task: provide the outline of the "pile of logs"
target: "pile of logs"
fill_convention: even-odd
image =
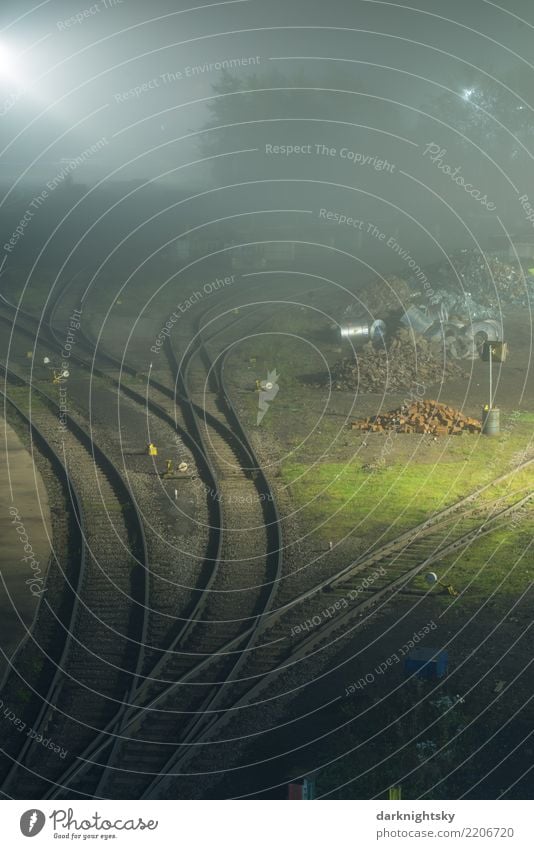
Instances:
[[[357,352],[355,357],[345,358],[335,364],[332,369],[332,388],[340,390],[356,390],[360,392],[380,392],[411,388],[415,384],[428,386],[442,383],[447,380],[465,376],[465,371],[458,361],[444,356],[442,346],[430,342],[421,336],[415,336],[407,330],[400,330],[392,339],[387,349],[382,345],[366,344]]]
[[[358,421],[352,422],[351,427],[364,432],[374,432],[395,431],[401,433],[431,434],[441,436],[452,434],[471,433],[481,433],[481,422],[475,419],[465,416],[457,410],[451,407],[432,400],[424,400],[401,406],[395,410],[378,416],[374,416]]]

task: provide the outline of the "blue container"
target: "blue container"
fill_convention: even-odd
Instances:
[[[448,668],[448,652],[434,648],[417,647],[410,651],[404,662],[404,670],[407,675],[417,675],[418,678],[426,680],[434,680],[442,678],[447,674]]]

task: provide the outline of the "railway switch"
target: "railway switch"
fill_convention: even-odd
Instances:
[[[65,380],[69,377],[70,373],[67,369],[61,371],[53,369],[53,373],[52,382],[54,384],[61,384],[63,380]]]
[[[164,471],[162,476],[163,478],[167,478],[172,476],[174,472],[174,464],[172,460],[168,459],[166,461],[166,466],[165,471]]]

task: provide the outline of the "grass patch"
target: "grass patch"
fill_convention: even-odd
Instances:
[[[442,607],[458,606],[458,613],[464,617],[466,609],[474,610],[485,604],[487,613],[495,614],[505,606],[508,611],[510,606],[534,579],[534,566],[531,547],[534,529],[534,509],[531,504],[527,509],[517,514],[517,522],[512,517],[508,525],[477,539],[471,546],[460,553],[443,559],[435,566],[442,581],[453,585],[462,595],[457,603],[443,593],[435,596]],[[414,587],[426,589],[423,575],[414,579]]]
[[[388,458],[388,463],[377,470],[370,470],[360,457],[354,457],[345,464],[338,462],[302,463],[290,458],[281,466],[282,481],[288,486],[296,507],[301,508],[306,527],[313,527],[322,539],[337,539],[352,531],[356,536],[371,538],[384,531],[386,539],[428,518],[432,513],[449,505],[509,470],[518,461],[531,433],[530,421],[533,414],[523,414],[514,421],[514,428],[497,439],[482,437],[462,437],[450,440],[445,463],[441,456],[442,448],[438,442],[428,446],[421,461],[407,454],[401,460]],[[487,491],[485,498],[491,499],[527,486],[532,483],[532,468],[512,475],[508,481]],[[412,444],[409,434],[402,444],[405,448]]]

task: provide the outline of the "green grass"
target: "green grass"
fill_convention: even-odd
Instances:
[[[499,614],[504,604],[508,610],[510,604],[534,581],[534,559],[532,551],[532,541],[534,529],[534,509],[531,505],[516,523],[510,519],[510,524],[480,538],[470,547],[458,554],[445,558],[436,565],[436,570],[443,582],[452,584],[463,595],[456,601],[444,594],[435,595],[442,607],[457,606],[458,613],[464,616],[466,609],[475,610],[485,605],[486,614]],[[427,589],[423,576],[418,576],[413,583],[414,587]]]
[[[400,459],[389,454],[383,466],[374,471],[368,469],[359,457],[354,457],[345,464],[338,462],[303,463],[289,457],[281,468],[282,480],[289,488],[296,507],[302,508],[301,516],[308,528],[315,528],[318,535],[325,539],[339,538],[352,531],[357,536],[371,539],[380,531],[387,530],[386,539],[424,520],[434,512],[449,505],[512,468],[514,460],[527,444],[531,431],[532,414],[524,414],[515,422],[514,429],[497,439],[473,436],[450,439],[446,463],[440,459],[440,443],[429,446],[421,461],[408,455],[414,446],[408,435],[399,445],[400,453],[407,455]],[[489,499],[532,484],[532,468],[515,475],[505,484],[489,489],[485,497]],[[386,437],[377,436],[384,442]]]
[[[429,468],[424,466],[405,469],[395,465],[376,473],[370,473],[364,470],[359,461],[353,460],[347,468],[338,463],[324,463],[310,470],[302,464],[285,463],[282,475],[284,482],[291,484],[291,492],[300,505],[305,505],[306,515],[314,526],[327,519],[324,531],[330,538],[339,536],[353,529],[358,536],[364,529],[366,534],[387,524],[396,523],[404,508],[403,525],[411,525],[423,520],[429,511],[438,509],[444,502],[444,493],[450,485],[451,469],[443,466],[433,478],[432,485],[428,487]],[[426,485],[424,503],[417,497]]]

